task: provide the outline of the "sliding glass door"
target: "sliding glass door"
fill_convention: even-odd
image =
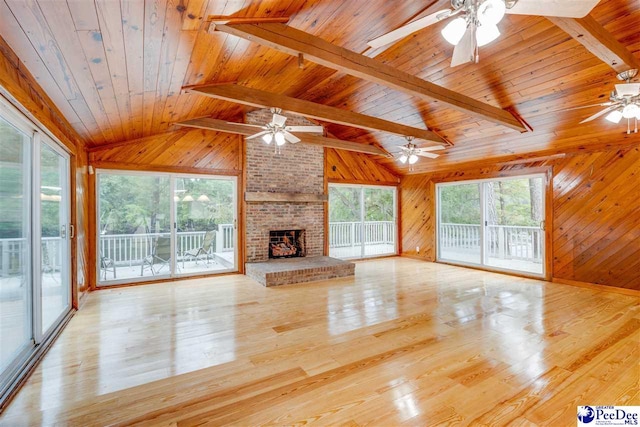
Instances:
[[[338,258],[361,258],[396,254],[396,187],[362,186],[330,184],[329,189],[329,255]]]
[[[208,273],[212,271],[228,269],[235,269],[236,246],[235,221],[236,216],[235,189],[235,181],[225,179],[196,176],[175,178],[174,200],[176,204],[176,219],[177,223],[175,253],[178,261],[177,273],[186,274]]]
[[[132,278],[147,278],[170,275],[171,270],[169,264],[171,260],[170,245],[166,244],[170,240],[171,232],[170,203],[170,181],[168,176],[154,176],[149,174],[129,173],[97,173],[98,192],[98,217],[99,231],[97,260],[100,281],[109,281]]]
[[[104,285],[161,278],[237,270],[236,231],[236,179],[232,177],[219,177],[162,173],[99,171],[97,175],[98,213],[99,234],[98,239],[98,283]]]
[[[69,155],[18,111],[0,99],[0,224],[0,401],[4,398],[15,380],[21,375],[41,343],[50,337],[71,309],[69,213],[70,209],[69,192]]]
[[[69,271],[70,249],[69,210],[70,205],[69,196],[69,156],[51,143],[43,142],[40,148],[40,215],[40,245],[41,249],[40,264],[40,280],[42,285],[40,289],[41,321],[42,331],[45,332],[52,328],[70,309],[70,276]]]
[[[439,227],[440,231],[439,254],[442,259],[471,264],[481,264],[482,257],[481,244],[482,223],[481,218],[481,184],[477,183],[470,184],[448,185],[439,186],[439,214],[440,220]]]
[[[438,260],[470,265],[482,265],[501,270],[510,270],[544,276],[544,263],[545,236],[544,227],[544,175],[532,175],[527,177],[506,178],[460,183],[449,183],[437,184],[438,226]]]
[[[30,134],[12,125],[10,121],[0,116],[0,194],[3,201],[0,206],[0,385],[5,384],[17,364],[24,359],[24,355],[34,344],[33,318],[32,311],[33,288],[31,278],[32,243],[31,238],[31,157],[32,139]]]
[[[486,265],[497,268],[514,270],[543,275],[544,259],[544,180],[542,176],[533,176],[528,178],[501,180],[492,181],[485,184],[487,201],[485,218],[486,226],[485,238],[486,242]]]

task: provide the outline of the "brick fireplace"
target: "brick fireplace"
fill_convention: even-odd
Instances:
[[[246,274],[264,286],[273,286],[329,279],[354,275],[355,265],[350,262],[323,256],[324,242],[324,204],[327,200],[324,190],[324,150],[321,146],[301,143],[293,144],[287,143],[277,150],[273,143],[268,145],[259,139],[246,141],[246,188],[245,192]],[[264,108],[246,115],[246,123],[262,125],[271,121],[272,113]],[[314,125],[302,117],[285,114],[287,118],[287,125]]]
[[[310,257],[323,255],[324,241],[324,203],[321,198],[324,194],[324,149],[320,146],[299,143],[295,144],[285,143],[276,154],[274,143],[267,145],[260,139],[246,141],[246,191],[245,195],[246,259],[248,263],[262,262],[269,260],[270,232],[280,230],[305,230],[305,255]],[[267,108],[248,113],[245,120],[249,124],[263,125],[271,120],[272,114]],[[315,125],[304,118],[284,113],[288,117],[286,125]],[[299,201],[282,201],[280,196],[293,194],[301,196]]]

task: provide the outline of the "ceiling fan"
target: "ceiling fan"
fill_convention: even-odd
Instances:
[[[478,48],[491,42],[501,35],[497,25],[503,17],[504,13],[577,18],[586,16],[597,4],[600,0],[451,0],[451,8],[439,11],[416,20],[368,42],[369,47],[377,48],[403,38],[419,30],[451,17],[458,16],[447,24],[441,32],[442,36],[454,47],[451,65],[453,67],[470,62],[478,62]]]
[[[417,162],[420,156],[429,158],[434,159],[440,156],[437,154],[431,152],[445,149],[445,147],[440,145],[429,146],[422,148],[418,148],[413,142],[413,137],[406,137],[408,143],[400,147],[401,151],[396,158],[400,163],[404,164],[408,163],[412,170],[412,165]]]
[[[605,106],[606,108],[579,122],[582,124],[593,120],[606,114],[605,119],[613,123],[619,123],[623,118],[627,118],[627,134],[631,134],[631,120],[635,120],[635,128],[634,133],[638,132],[637,122],[640,118],[640,83],[631,83],[631,81],[638,73],[638,69],[632,69],[618,74],[617,78],[625,83],[615,85],[616,90],[611,92],[609,102],[581,107],[578,108],[585,108],[597,106]]]
[[[252,139],[261,137],[265,143],[269,144],[273,141],[275,141],[276,146],[283,146],[287,141],[291,143],[296,143],[301,140],[290,132],[324,133],[324,128],[321,126],[285,126],[287,118],[280,114],[282,109],[272,108],[271,111],[273,115],[271,121],[264,126],[256,125],[243,125],[247,126],[259,128],[263,130],[255,134],[246,137],[246,139]]]

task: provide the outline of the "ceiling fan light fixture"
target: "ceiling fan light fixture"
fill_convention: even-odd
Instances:
[[[463,36],[465,32],[467,27],[467,23],[465,19],[461,17],[458,17],[447,24],[441,31],[442,36],[444,37],[446,41],[455,46],[459,43]]]
[[[286,141],[285,138],[284,134],[280,131],[279,131],[275,133],[275,140],[277,145],[280,146],[284,145]]]
[[[633,103],[632,103],[625,106],[622,112],[622,117],[628,119],[635,118],[640,112],[640,108],[637,104]]]
[[[506,10],[506,5],[504,0],[486,0],[479,6],[478,11],[478,19],[482,25],[495,25],[499,23],[503,18],[505,14]]]
[[[622,112],[619,110],[615,110],[611,112],[604,118],[608,121],[616,124],[620,122],[623,116]]]
[[[403,154],[398,158],[398,162],[399,161],[403,164],[405,164],[407,162],[408,158],[409,157],[405,154]]]
[[[500,35],[500,32],[497,26],[493,24],[487,25],[486,24],[478,27],[476,31],[476,36],[478,47],[481,47],[486,45],[497,39]]]
[[[267,133],[262,136],[263,141],[267,144],[269,144],[272,142],[273,138],[273,137],[272,133]]]
[[[417,155],[412,153],[408,158],[408,161],[410,165],[411,165],[415,164],[418,160],[418,156]]]

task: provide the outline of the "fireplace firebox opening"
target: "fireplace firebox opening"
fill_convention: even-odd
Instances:
[[[269,258],[281,258],[302,257],[306,256],[306,251],[305,230],[275,230],[269,232]]]

